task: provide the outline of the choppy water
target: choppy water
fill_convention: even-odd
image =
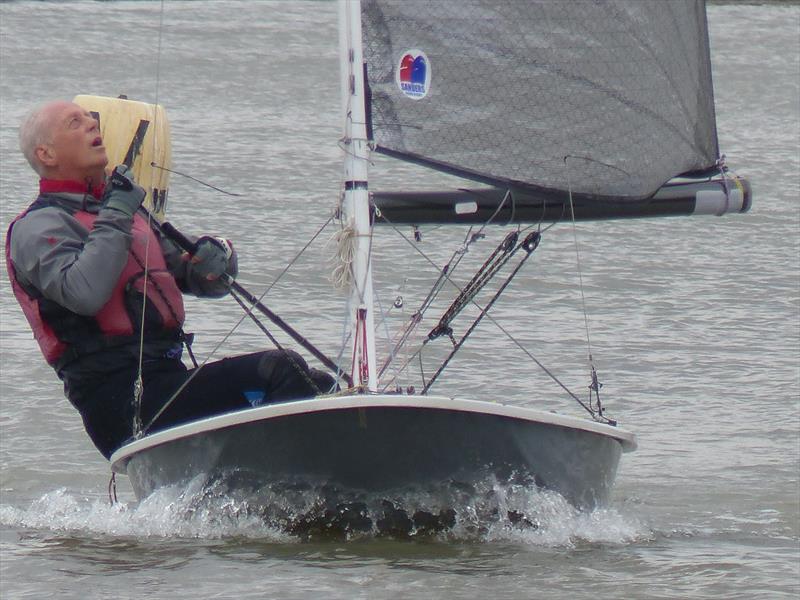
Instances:
[[[640,450],[623,458],[612,506],[584,515],[548,494],[499,485],[487,489],[496,504],[535,513],[538,527],[522,529],[499,523],[476,529],[468,518],[448,535],[401,543],[364,534],[348,541],[302,542],[270,526],[234,502],[200,503],[169,489],[137,505],[124,479],[119,486],[121,503],[110,507],[105,493],[110,469],[90,443],[50,369],[43,362],[4,279],[0,289],[0,594],[3,598],[264,597],[299,598],[530,598],[537,597],[716,598],[795,597],[800,591],[800,185],[800,5],[729,3],[709,6],[720,143],[731,165],[752,179],[757,202],[748,216],[586,224],[577,227],[593,347],[610,413],[639,436]],[[327,219],[339,189],[337,33],[334,2],[166,2],[159,46],[160,2],[0,2],[0,194],[3,226],[32,199],[36,181],[16,149],[16,126],[32,104],[54,97],[115,93],[164,104],[172,121],[174,167],[245,196],[229,198],[181,178],[172,179],[170,218],[190,231],[216,231],[237,240],[242,284],[262,291]],[[585,387],[585,338],[570,227],[560,226],[548,232],[535,258],[493,314],[575,391]],[[487,387],[522,404],[575,413],[573,405],[488,323],[448,371],[439,391],[468,396]],[[267,296],[271,307],[333,355],[339,350],[342,299],[327,283],[329,247],[315,244]],[[378,242],[377,285],[385,308],[401,293],[410,311],[435,275],[392,231],[383,231]],[[200,332],[199,351],[207,354],[240,316],[234,302],[189,302],[189,329]],[[445,228],[424,233],[422,249],[441,264],[465,233]],[[416,171],[379,161],[374,181],[395,188],[418,175]],[[246,327],[219,352],[238,353],[264,344],[257,330]],[[487,241],[468,257],[474,267],[494,247]],[[478,514],[487,507],[476,501],[463,507]]]

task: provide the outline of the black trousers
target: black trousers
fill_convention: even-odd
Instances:
[[[198,369],[187,369],[179,359],[164,359],[146,362],[142,370],[143,390],[140,413],[142,425],[146,427],[167,402],[180,390],[164,411],[152,424],[146,433],[150,433],[179,424],[206,417],[269,403],[311,397],[331,391],[335,386],[334,377],[324,372],[309,368],[303,358],[293,351],[271,350],[228,358],[205,365]],[[106,377],[88,393],[82,389],[80,402],[72,402],[79,407],[87,432],[98,449],[107,459],[117,449],[132,438],[135,412],[133,398],[134,385],[138,369],[134,367]]]

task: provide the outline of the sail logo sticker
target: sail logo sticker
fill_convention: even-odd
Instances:
[[[403,52],[398,63],[396,71],[396,83],[405,96],[415,100],[422,99],[428,94],[430,87],[431,73],[431,69],[429,61],[425,53],[417,49],[410,49]]]

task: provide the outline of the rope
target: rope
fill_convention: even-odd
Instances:
[[[349,288],[352,282],[352,264],[355,258],[355,248],[356,232],[351,221],[334,234],[330,239],[336,241],[337,249],[334,259],[337,263],[331,274],[331,281],[335,289],[345,289]]]
[[[359,303],[358,312],[356,318],[356,335],[353,347],[354,351],[351,375],[355,375],[356,356],[355,351],[358,346],[358,341],[362,340],[362,351],[361,362],[364,366],[358,370],[363,375],[367,375],[367,366],[364,362],[367,357],[362,353],[366,351],[366,315],[362,314],[360,306],[363,306],[370,269],[366,269],[362,282],[355,281],[352,267],[356,256],[355,241],[359,236],[356,232],[351,222],[346,225],[342,225],[342,229],[333,236],[338,242],[337,256],[340,260],[332,273],[331,278],[335,287],[340,288],[348,287],[355,285]],[[366,264],[371,265],[374,238],[371,223],[370,230]],[[347,315],[353,314],[352,294],[348,294]],[[343,346],[338,355],[340,359],[346,348]],[[345,344],[350,340],[349,335],[345,339]],[[344,325],[347,329],[347,319]]]
[[[499,271],[520,247],[516,244],[519,234],[515,231],[508,234],[479,269],[441,318],[438,324],[428,335],[429,340],[446,334],[452,336],[450,324],[460,313],[477,295],[480,291]]]
[[[438,377],[444,370],[456,353],[488,312],[516,275],[533,252],[538,246],[541,239],[541,234],[537,231],[532,233],[516,246],[514,248],[511,254],[515,253],[519,248],[525,249],[525,255],[518,263],[512,272],[496,292],[492,298],[462,337],[458,343],[454,343],[454,347],[448,356],[433,376],[425,385],[422,391],[422,395],[426,394]]]

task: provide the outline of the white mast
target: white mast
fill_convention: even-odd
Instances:
[[[368,164],[369,152],[366,127],[360,0],[339,0],[340,64],[341,75],[342,107],[344,118],[344,176],[343,223],[354,230],[354,247],[350,309],[352,353],[354,360],[353,384],[366,386],[372,392],[377,391],[373,305],[373,294],[370,255],[371,229],[368,184]]]

